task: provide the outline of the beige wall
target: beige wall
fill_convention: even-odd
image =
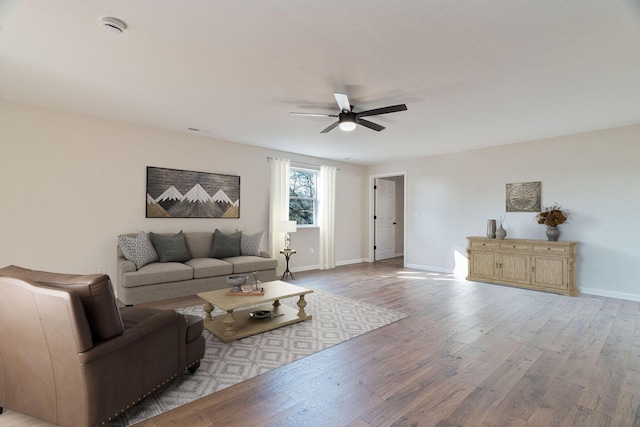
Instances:
[[[103,266],[114,279],[117,236],[124,232],[151,231],[164,232],[244,229],[248,231],[266,230],[268,225],[269,185],[269,167],[267,156],[287,158],[301,162],[339,166],[337,204],[339,211],[336,222],[336,262],[344,264],[365,259],[362,239],[365,214],[360,207],[364,198],[365,169],[362,167],[176,133],[4,102],[0,103],[0,200],[1,205],[0,238],[0,265],[15,264],[30,268],[64,272],[95,273]],[[241,214],[239,219],[145,219],[146,166],[152,166],[237,175],[241,176]],[[317,228],[296,233],[292,242],[305,241],[301,256],[292,257],[292,267],[318,266],[318,243]],[[315,248],[314,254],[309,254],[309,247]],[[345,210],[339,207],[348,205],[351,209]],[[262,248],[267,249],[267,237]]]
[[[368,175],[375,175],[402,170],[407,170],[406,237],[405,263],[409,266],[423,269],[466,274],[466,235],[482,236],[486,234],[486,220],[505,214],[505,183],[542,181],[542,204],[558,202],[571,211],[570,222],[561,226],[561,240],[579,241],[577,279],[581,292],[640,300],[640,246],[640,192],[637,187],[640,182],[640,125],[637,125],[448,155],[434,156],[403,162],[390,163],[368,168]],[[545,227],[534,222],[534,213],[507,213],[505,223],[507,237],[545,239]]]
[[[559,202],[573,213],[569,223],[562,226],[561,239],[579,241],[578,286],[582,292],[639,300],[640,219],[640,125],[460,153],[385,164],[367,168],[164,131],[15,104],[0,102],[0,265],[16,264],[30,268],[90,274],[105,265],[107,273],[115,278],[115,252],[117,235],[124,232],[232,229],[239,228],[249,231],[266,229],[268,221],[268,155],[313,164],[327,163],[339,167],[336,226],[336,262],[343,264],[369,259],[369,177],[405,171],[406,203],[405,263],[410,267],[449,272],[466,270],[466,235],[484,235],[486,220],[504,214],[505,183],[542,181],[543,203]],[[145,219],[145,195],[146,165],[241,175],[241,219]],[[318,265],[317,229],[303,229],[293,235],[293,246],[300,251],[292,259],[293,271],[314,268]],[[505,225],[508,237],[544,238],[544,227],[535,223],[531,213],[508,213]]]

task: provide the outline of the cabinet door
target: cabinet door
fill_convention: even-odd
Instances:
[[[500,277],[502,280],[524,284],[530,284],[530,256],[526,254],[517,254],[503,253],[499,255]]]
[[[532,259],[533,264],[532,283],[537,286],[555,289],[564,290],[568,290],[568,259],[561,257],[552,257],[534,256]]]
[[[496,268],[497,264],[496,258],[496,254],[491,252],[477,251],[470,251],[469,276],[480,278],[497,278]]]

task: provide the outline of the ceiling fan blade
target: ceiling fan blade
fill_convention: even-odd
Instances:
[[[329,114],[309,113],[291,112],[288,114],[293,115],[303,116],[320,117],[338,117],[338,115],[336,114]]]
[[[364,119],[356,119],[356,123],[357,123],[364,126],[376,131],[381,131],[385,129],[385,127],[369,121]]]
[[[351,106],[349,102],[348,98],[346,94],[338,93],[334,93],[334,95],[341,111],[346,111],[350,112],[351,110]]]
[[[336,122],[332,124],[320,132],[323,133],[327,133],[338,126],[339,125],[339,121],[336,121]]]
[[[368,110],[361,112],[357,112],[356,115],[360,117],[364,117],[368,116],[377,115],[396,112],[403,111],[407,110],[406,104],[400,104],[398,105],[385,107],[374,109]]]

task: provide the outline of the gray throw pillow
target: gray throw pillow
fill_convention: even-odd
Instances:
[[[215,232],[210,257],[215,258],[224,258],[240,256],[240,242],[242,233],[238,231],[232,234],[226,234],[216,228]]]
[[[180,232],[174,235],[167,236],[154,233],[150,233],[151,240],[158,254],[160,262],[184,262],[190,260],[192,256],[188,253],[182,230]]]
[[[138,269],[147,264],[158,261],[158,255],[147,235],[143,230],[135,237],[123,235],[118,236],[118,242],[123,254],[126,259],[133,262]]]
[[[261,242],[265,232],[261,231],[262,232],[250,233],[246,233],[242,232],[241,236],[240,245],[240,251],[242,256],[243,255],[260,256],[260,250]]]

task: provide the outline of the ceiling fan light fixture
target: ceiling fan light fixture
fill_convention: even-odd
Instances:
[[[342,112],[339,116],[339,128],[344,131],[352,131],[356,128],[356,124],[355,120],[351,115],[343,113]]]
[[[295,115],[322,117],[337,117],[338,121],[334,122],[320,132],[323,134],[329,132],[337,127],[344,131],[353,131],[359,125],[363,126],[377,132],[384,131],[385,127],[365,119],[361,117],[374,116],[408,110],[405,104],[396,105],[356,112],[353,112],[353,108],[350,104],[346,94],[334,93],[337,103],[341,110],[338,114],[299,113],[292,112],[288,114]]]
[[[347,121],[340,123],[340,125],[339,126],[341,130],[346,131],[353,131],[356,127],[356,123],[354,122]]]

